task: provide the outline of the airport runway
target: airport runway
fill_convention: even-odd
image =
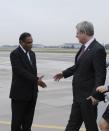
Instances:
[[[72,66],[72,65],[74,61],[74,55],[70,54],[54,53],[36,53],[37,59],[37,65],[39,77],[41,75],[45,75],[44,79],[47,84],[47,88],[45,89],[39,88],[38,100],[37,102],[34,119],[32,131],[64,131],[64,129],[67,123],[69,116],[73,97],[72,94],[72,90],[71,83],[72,77],[67,79],[61,80],[60,82],[56,82],[53,80],[53,76],[57,73],[63,70],[68,67]],[[11,82],[11,68],[9,58],[9,53],[11,52],[5,51],[1,51],[0,54],[0,131],[10,131],[11,111],[9,95],[10,88]],[[98,116],[99,114],[98,121],[106,107],[107,103],[104,104],[103,102],[99,104]],[[84,124],[81,129],[81,131],[85,131],[84,126]],[[107,78],[109,78],[108,76],[107,74]]]

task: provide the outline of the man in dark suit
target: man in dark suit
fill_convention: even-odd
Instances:
[[[27,33],[22,33],[19,39],[19,41],[20,45],[13,51],[11,52],[10,57],[12,68],[12,81],[10,93],[11,102],[12,114],[11,131],[31,131],[31,127],[33,119],[36,102],[38,93],[38,85],[44,88],[47,85],[42,81],[42,77],[38,78],[37,75],[36,60],[35,53],[31,50],[33,41],[31,34]]]
[[[66,131],[79,131],[80,128],[83,122],[85,123],[86,130],[89,131],[98,131],[97,122],[96,124],[97,112],[97,104],[98,100],[102,100],[103,98],[103,94],[97,93],[96,90],[97,87],[104,84],[106,76],[106,53],[104,47],[95,40],[94,35],[94,29],[92,23],[85,21],[82,22],[77,24],[76,29],[77,29],[77,33],[76,37],[80,40],[79,41],[82,45],[82,46],[76,56],[75,60],[75,64],[71,67],[63,71],[61,72],[63,73],[56,74],[54,77],[55,80],[58,81],[64,77],[65,78],[67,78],[73,75],[73,80],[72,84],[73,86],[73,102],[70,117],[68,124],[65,130]]]

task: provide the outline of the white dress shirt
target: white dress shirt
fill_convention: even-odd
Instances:
[[[89,46],[92,42],[93,42],[95,38],[93,36],[89,41],[84,44],[85,48],[85,51]]]
[[[25,54],[26,54],[26,50],[20,45],[21,50],[22,49]],[[31,62],[30,55],[29,56],[29,52],[28,50],[27,55],[30,62]]]

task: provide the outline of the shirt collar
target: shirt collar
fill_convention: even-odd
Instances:
[[[22,49],[25,54],[26,52],[26,51],[21,45],[20,43],[20,48]]]
[[[94,41],[94,37],[92,37],[89,41],[84,44],[85,46],[85,51],[87,49],[90,44]]]

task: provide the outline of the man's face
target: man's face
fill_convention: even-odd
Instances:
[[[88,36],[84,33],[82,33],[77,31],[76,36],[78,38],[79,42],[83,44],[86,43],[86,38]]]
[[[23,42],[22,43],[23,48],[28,51],[31,50],[33,41],[33,40],[31,36],[24,39],[26,40]]]

